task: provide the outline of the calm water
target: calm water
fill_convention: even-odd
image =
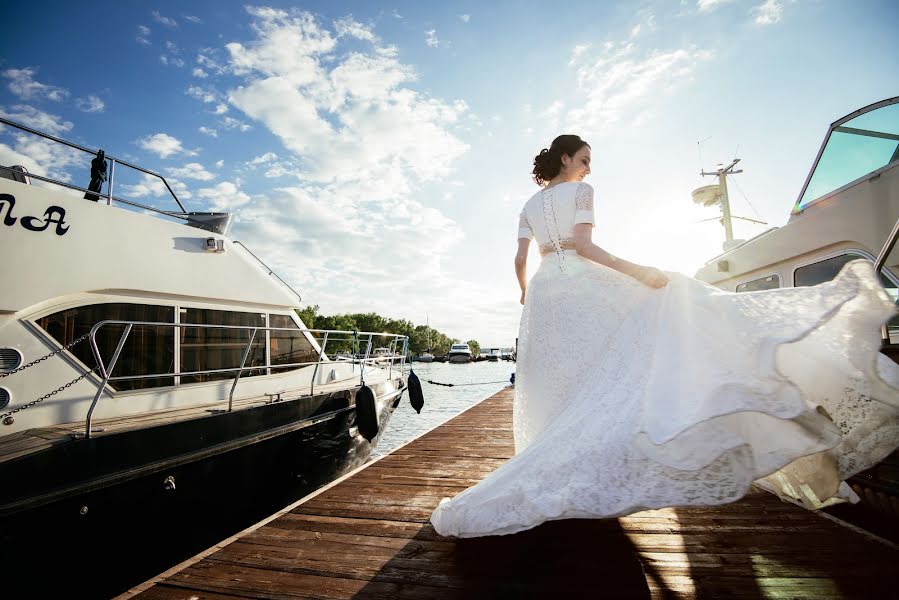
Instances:
[[[515,369],[515,363],[507,361],[460,364],[438,363],[412,363],[412,369],[421,381],[425,403],[420,415],[410,406],[408,393],[404,393],[402,401],[394,412],[387,429],[373,454],[376,458],[385,454],[438,425],[499,391],[508,385],[510,376]],[[436,382],[457,384],[454,388],[428,384],[428,379]]]

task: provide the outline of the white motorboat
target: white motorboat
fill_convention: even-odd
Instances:
[[[460,343],[456,344],[452,344],[447,356],[447,361],[451,363],[465,363],[470,362],[472,354],[469,345],[465,343]]]
[[[695,275],[698,279],[733,292],[751,292],[784,287],[813,286],[833,279],[848,261],[862,259],[873,262],[886,291],[894,299],[899,298],[899,249],[895,246],[899,233],[899,96],[861,108],[831,124],[785,226],[770,229],[747,241],[732,240],[726,179],[733,164],[718,170],[719,184],[696,190],[693,197],[706,204],[721,203],[726,236],[723,253],[709,260]],[[895,453],[874,468],[850,478],[850,486],[871,507],[899,516],[899,453]],[[883,354],[899,363],[899,320],[897,316],[881,332]]]
[[[231,534],[217,528],[221,522],[251,523],[368,460],[406,386],[406,337],[387,335],[389,359],[362,354],[338,361],[327,359],[328,344],[368,348],[384,334],[308,329],[297,315],[301,297],[240,243],[227,237],[231,215],[187,212],[172,191],[172,210],[144,205],[113,195],[116,169],[132,168],[169,186],[160,175],[106,155],[110,167],[108,192],[99,194],[76,185],[0,167],[0,253],[5,257],[0,292],[0,482],[0,540],[21,556],[36,557],[61,580],[72,580],[100,564],[104,573],[126,569],[140,580],[168,568],[153,550],[166,545],[196,552]],[[2,118],[7,127],[88,153],[95,152]],[[14,580],[32,585],[46,575],[18,567]],[[91,588],[93,592],[111,596],[120,590]],[[147,550],[138,559],[121,548]],[[81,198],[81,192],[93,192],[94,201]]]

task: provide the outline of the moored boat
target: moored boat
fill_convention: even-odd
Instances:
[[[297,315],[301,297],[242,245],[227,236],[231,215],[187,212],[171,191],[172,210],[146,205],[113,195],[114,169],[134,168],[172,190],[160,175],[106,155],[111,167],[107,194],[29,173],[34,185],[14,169],[0,167],[0,249],[5,257],[0,306],[0,480],[16,483],[0,486],[0,541],[19,555],[43,557],[36,566],[17,569],[10,586],[29,585],[29,596],[54,583],[40,573],[48,567],[63,581],[101,564],[104,575],[91,590],[94,595],[110,595],[229,535],[227,527],[244,526],[367,461],[406,387],[406,337],[369,332],[310,330]],[[339,362],[328,359],[329,344],[371,349],[373,339],[388,343],[391,358],[384,362],[365,352]],[[92,155],[96,152],[4,119],[3,124]]]
[[[467,363],[471,361],[472,355],[469,345],[464,343],[457,344],[452,344],[447,355],[447,361],[451,363]]]
[[[894,97],[856,110],[831,124],[785,226],[769,229],[747,241],[731,239],[726,181],[728,167],[718,171],[720,185],[697,189],[693,197],[719,199],[708,203],[721,202],[727,238],[723,253],[709,260],[696,274],[697,278],[726,290],[737,292],[758,292],[774,288],[812,286],[832,280],[849,261],[861,259],[873,263],[884,289],[895,301],[899,296],[899,249],[895,246],[899,233],[899,97]],[[877,466],[850,478],[848,482],[864,504],[899,519],[899,453],[894,452]],[[882,354],[899,363],[899,316],[882,328]]]

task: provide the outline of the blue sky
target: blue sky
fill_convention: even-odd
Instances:
[[[518,211],[537,186],[529,179],[532,157],[558,133],[577,132],[592,144],[598,244],[626,258],[690,274],[719,251],[724,232],[716,222],[697,223],[717,213],[691,205],[690,191],[705,183],[697,173],[739,155],[744,170],[729,189],[735,214],[784,224],[830,122],[860,107],[899,94],[899,40],[895,35],[899,6],[892,1],[696,0],[658,2],[546,2],[430,3],[333,2],[242,4],[231,2],[32,2],[9,7],[0,57],[0,109],[3,115],[163,173],[190,210],[230,210],[238,215],[231,237],[243,241],[325,313],[371,310],[430,324],[451,335],[490,346],[512,344],[521,310],[512,266]],[[0,132],[0,160],[85,184],[85,161],[6,131]],[[171,207],[152,183],[117,171],[117,192],[141,201]],[[757,234],[763,227],[737,223],[738,238]]]

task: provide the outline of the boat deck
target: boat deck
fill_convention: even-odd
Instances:
[[[151,412],[94,419],[92,423],[92,437],[96,437],[199,418],[214,413],[227,412],[229,403],[226,398],[219,401],[183,407],[158,409]],[[0,463],[11,460],[61,444],[69,442],[84,435],[85,429],[85,420],[51,426],[29,429],[0,437]],[[273,391],[277,394],[266,394],[233,400],[233,410],[243,410],[271,403],[275,395],[281,402],[309,396],[307,388],[288,390],[282,390],[277,386],[273,386]],[[317,395],[346,389],[346,382],[340,382],[316,385],[314,390]]]
[[[511,432],[512,390],[506,389],[381,459],[367,465],[262,522],[121,596],[143,600],[263,598],[380,598],[427,599],[499,597],[710,598],[899,598],[895,575],[899,549],[893,544],[782,501],[767,493],[753,493],[735,504],[706,508],[674,508],[646,511],[619,519],[555,521],[512,536],[458,540],[439,537],[427,520],[442,497],[454,495],[475,483],[514,454]]]

